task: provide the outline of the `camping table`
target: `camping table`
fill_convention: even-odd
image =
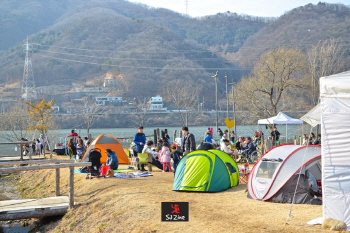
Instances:
[[[244,174],[240,173],[239,176],[239,184],[247,184],[250,173]]]

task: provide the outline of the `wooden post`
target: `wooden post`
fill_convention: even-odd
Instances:
[[[23,161],[23,144],[20,144],[20,151],[21,155],[20,156],[20,160]]]
[[[173,142],[174,141],[175,141],[177,133],[177,130],[174,130]]]
[[[58,168],[56,168],[56,196],[60,196],[60,169]],[[58,164],[60,163],[55,163]]]
[[[154,132],[154,144],[156,147],[158,139],[157,135],[157,131],[155,129]]]
[[[160,136],[159,128],[157,128],[156,131],[157,139],[158,139],[162,138]]]
[[[181,139],[182,137],[182,130],[180,130],[179,134],[181,135],[179,135]]]
[[[262,154],[260,155],[264,155],[265,153],[265,144],[264,135],[261,134],[261,152]]]
[[[74,207],[74,167],[69,167],[69,207],[70,209]]]
[[[294,145],[297,145],[296,140],[296,135],[295,137],[294,135],[293,140]]]
[[[164,129],[165,135],[168,134],[168,130],[166,129]]]

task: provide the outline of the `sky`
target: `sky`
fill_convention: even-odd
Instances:
[[[253,16],[272,17],[277,17],[283,15],[285,12],[297,7],[306,5],[310,3],[317,4],[321,0],[187,0],[187,10],[189,15],[193,17],[198,17],[208,15],[213,15],[217,13],[230,11],[232,13],[245,14]],[[181,13],[186,14],[186,0],[128,0],[131,2],[136,2],[159,8],[166,8]],[[350,0],[322,0],[322,2],[333,3],[342,3],[348,6],[350,5]]]

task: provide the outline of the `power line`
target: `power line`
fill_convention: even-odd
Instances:
[[[125,60],[138,61],[136,60],[145,61],[163,61],[170,60],[176,58],[187,58],[185,57],[179,57],[179,56],[167,58],[124,58],[118,57],[102,56],[94,56],[86,55],[71,53],[65,53],[54,51],[38,49],[37,50],[47,53],[59,54],[63,55],[74,56],[85,57],[89,58],[106,59]],[[192,61],[210,61],[214,60],[218,61],[220,60],[219,56],[218,58],[197,58],[199,59],[193,58],[188,58]]]
[[[82,63],[86,64],[107,66],[123,68],[143,69],[163,70],[222,70],[226,71],[230,70],[234,71],[235,70],[251,70],[251,68],[244,68],[240,67],[234,68],[213,68],[197,67],[199,68],[191,67],[193,68],[188,67],[178,68],[158,67],[153,67],[139,66],[135,66],[115,65],[111,65],[113,64],[108,65],[95,62],[88,62],[61,58],[44,55],[40,55],[43,57],[65,61],[71,62]]]

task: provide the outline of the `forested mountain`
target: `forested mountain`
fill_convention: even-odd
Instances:
[[[320,3],[316,5],[310,4],[296,8],[276,19],[253,17],[227,12],[199,18],[191,18],[166,9],[158,9],[121,0],[100,1],[96,0],[2,0],[0,6],[0,83],[20,81],[22,77],[24,57],[23,44],[28,34],[33,47],[32,61],[37,86],[93,82],[94,79],[108,73],[119,75],[123,92],[118,94],[133,97],[163,94],[167,88],[174,86],[178,82],[187,84],[192,87],[199,87],[201,95],[206,95],[211,102],[214,98],[212,75],[219,70],[219,92],[224,93],[224,72],[228,73],[229,79],[239,79],[250,71],[261,54],[270,49],[282,46],[307,50],[321,40],[332,38],[340,38],[345,47],[349,41],[350,9],[344,5]],[[239,62],[243,66],[239,67],[235,62]]]
[[[28,33],[33,47],[33,67],[37,86],[56,84],[70,84],[74,82],[85,82],[106,73],[120,74],[125,96],[149,96],[157,93],[162,94],[166,88],[177,82],[182,82],[192,86],[201,88],[201,94],[213,96],[212,87],[214,81],[210,78],[218,69],[222,76],[226,71],[230,78],[236,80],[249,71],[228,63],[223,58],[208,50],[208,46],[227,45],[235,46],[236,51],[249,36],[255,33],[265,26],[267,19],[227,13],[198,19],[192,18],[164,9],[155,9],[121,0],[102,1],[92,0],[85,1],[81,0],[16,0],[6,1],[0,5],[0,12],[4,14],[0,18],[0,30],[4,32],[0,36],[0,46],[3,50],[0,54],[0,81],[21,80],[24,60],[23,45],[24,40]],[[223,91],[223,82],[219,80],[219,85]]]
[[[331,38],[339,39],[346,50],[349,44],[350,26],[350,8],[341,4],[329,4],[320,2],[316,5],[310,4],[296,8],[288,12],[266,26],[261,30],[247,39],[239,52],[233,55],[233,59],[239,61],[241,65],[250,66],[255,64],[260,55],[270,49],[280,47],[299,48],[305,51],[309,50],[312,46],[316,45],[320,41],[324,41]]]

